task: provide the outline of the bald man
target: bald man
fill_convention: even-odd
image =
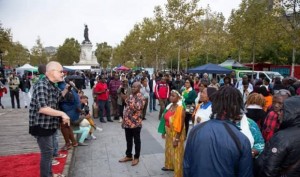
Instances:
[[[141,87],[141,83],[139,82],[134,82],[131,89],[132,94],[125,100],[126,104],[123,117],[122,128],[124,126],[127,145],[126,156],[118,161],[121,163],[131,161],[132,161],[132,166],[134,166],[138,164],[139,163],[139,159],[141,147],[141,141],[140,134],[142,126],[142,122],[143,108],[145,104],[143,95],[140,92]],[[135,152],[134,159],[132,153],[133,141],[134,140],[135,148]]]
[[[36,138],[41,152],[40,169],[40,177],[47,177],[58,176],[56,175],[52,175],[52,162],[54,138],[56,132],[59,127],[60,120],[62,120],[63,124],[70,124],[70,118],[63,112],[58,110],[58,104],[60,99],[65,95],[67,91],[69,86],[68,86],[61,92],[58,87],[55,86],[56,83],[63,81],[63,69],[61,64],[57,62],[49,62],[46,66],[46,70],[45,77],[41,79],[34,85],[33,90],[32,99],[30,104],[29,113],[29,133]]]

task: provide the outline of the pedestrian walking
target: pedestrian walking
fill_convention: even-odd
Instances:
[[[17,72],[13,71],[10,76],[9,76],[7,80],[8,80],[9,89],[10,93],[11,101],[12,108],[15,108],[15,98],[17,103],[17,108],[20,108],[19,90],[20,81],[18,77],[17,78],[16,73]]]

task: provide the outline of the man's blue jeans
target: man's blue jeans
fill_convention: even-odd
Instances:
[[[58,141],[59,143],[59,133],[57,129],[53,135],[53,157],[57,157],[59,153],[58,152],[58,147],[59,149],[58,145],[59,147]]]
[[[149,107],[149,111],[152,112],[152,110],[156,110],[155,105],[156,107],[156,101],[154,92],[150,93],[150,98]]]
[[[52,158],[54,149],[53,145],[54,145],[53,139],[54,141],[55,134],[54,134],[50,136],[36,136],[39,147],[41,152],[40,167],[40,177],[52,177]]]

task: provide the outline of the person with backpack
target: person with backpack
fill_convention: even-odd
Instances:
[[[163,76],[160,81],[156,84],[155,89],[155,93],[156,97],[159,101],[160,108],[159,115],[158,119],[160,120],[161,117],[167,103],[168,97],[169,99],[169,95],[170,89],[168,83],[166,82],[166,78],[167,77]]]

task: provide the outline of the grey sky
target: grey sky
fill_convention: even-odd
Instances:
[[[13,41],[18,41],[22,44],[30,49],[34,44],[39,35],[44,46],[53,46],[57,47],[63,44],[64,40],[69,37],[73,37],[81,43],[84,39],[83,34],[84,26],[85,22],[89,28],[89,38],[94,45],[105,41],[114,46],[121,42],[133,27],[134,23],[141,22],[144,17],[152,17],[154,6],[159,5],[164,6],[168,0],[0,0],[0,21],[5,28],[11,28],[13,35]],[[200,0],[200,7],[206,7],[208,3],[213,11],[223,12],[227,19],[232,9],[237,8],[241,0]]]

